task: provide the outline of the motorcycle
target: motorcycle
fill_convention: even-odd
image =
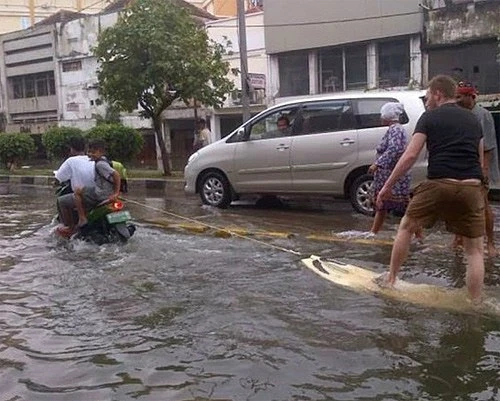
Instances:
[[[79,228],[71,237],[73,239],[80,239],[101,245],[107,243],[120,242],[125,243],[132,237],[136,230],[136,226],[131,221],[130,211],[124,210],[124,202],[121,200],[114,201],[105,201],[88,211],[87,216],[88,223],[83,227]],[[71,186],[69,182],[64,182],[57,188],[56,193],[57,197],[68,194],[72,192]],[[75,209],[74,214],[74,218],[77,222],[78,217]],[[58,213],[57,220],[61,221]]]

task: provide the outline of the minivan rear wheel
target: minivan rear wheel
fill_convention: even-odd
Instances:
[[[199,192],[201,200],[204,204],[220,208],[227,208],[230,204],[232,200],[231,187],[226,177],[220,172],[213,171],[205,174],[200,181]]]
[[[373,216],[374,214],[374,207],[372,197],[373,176],[369,174],[363,174],[355,179],[352,184],[349,193],[350,197],[350,201],[354,209],[358,212],[366,215]]]

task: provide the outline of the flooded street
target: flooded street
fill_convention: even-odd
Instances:
[[[63,243],[52,235],[55,207],[51,188],[3,185],[0,191],[0,401],[124,400],[167,401],[239,400],[486,400],[500,400],[500,319],[432,310],[346,290],[321,279],[302,265],[299,256],[253,241],[169,230],[151,225],[155,219],[176,219],[160,211],[165,209],[218,226],[235,226],[297,233],[289,238],[269,238],[262,241],[277,247],[346,260],[380,272],[385,271],[391,248],[387,244],[367,245],[350,241],[324,242],[305,239],[308,232],[366,230],[371,218],[353,214],[348,204],[340,204],[325,212],[320,206],[311,210],[293,207],[273,211],[242,204],[223,211],[200,207],[197,200],[187,200],[177,193],[166,199],[155,191],[130,196],[149,210],[130,202],[129,209],[138,222],[138,230],[128,244],[98,246],[81,242]],[[464,266],[460,257],[446,247],[452,237],[437,230],[428,233],[424,248],[412,254],[403,273],[406,279],[452,287],[463,285]],[[487,280],[489,291],[500,299],[500,259],[487,262]],[[395,232],[396,219],[387,225],[383,237],[389,239]]]

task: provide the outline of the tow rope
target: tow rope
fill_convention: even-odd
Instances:
[[[272,244],[265,242],[247,235],[241,234],[226,228],[224,228],[214,225],[205,223],[195,219],[187,217],[165,210],[150,206],[140,202],[120,196],[124,200],[129,203],[133,203],[142,207],[148,209],[168,215],[176,218],[182,220],[201,225],[210,229],[219,231],[224,232],[232,236],[251,241],[258,244],[284,252],[292,254],[298,256],[303,256],[303,254],[297,251]]]

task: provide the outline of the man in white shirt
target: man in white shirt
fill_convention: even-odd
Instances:
[[[206,120],[200,117],[197,121],[197,129],[194,135],[193,148],[193,152],[195,152],[203,147],[208,145],[211,141],[211,134],[210,130],[206,127]]]
[[[80,137],[75,137],[70,139],[70,155],[55,173],[55,178],[60,182],[70,181],[72,190],[74,191],[79,188],[94,186],[95,164],[85,153],[85,140]],[[60,218],[65,227],[60,230],[68,233],[72,231],[76,223],[73,217],[73,211],[75,207],[74,198],[74,194],[72,193],[58,197],[57,204]]]

